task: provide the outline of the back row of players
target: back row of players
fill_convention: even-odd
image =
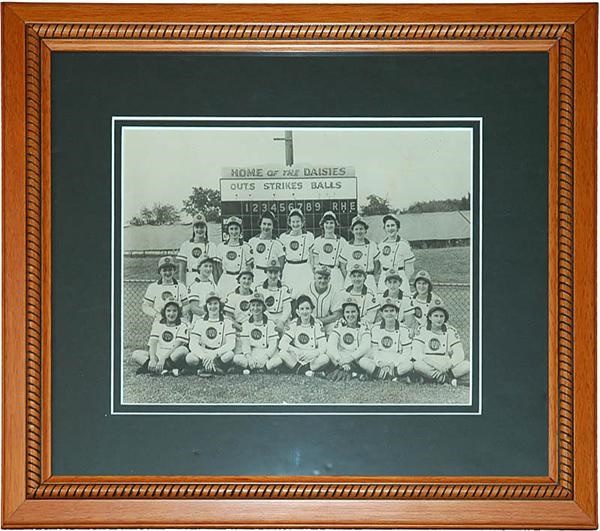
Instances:
[[[328,366],[335,376],[345,377],[359,369],[379,377],[401,376],[417,369],[415,355],[419,356],[420,374],[438,381],[452,380],[468,374],[469,368],[456,330],[448,324],[449,315],[440,298],[434,294],[430,274],[420,270],[412,281],[416,292],[411,296],[408,279],[413,275],[414,256],[407,241],[399,237],[400,220],[392,214],[384,216],[383,223],[387,236],[379,245],[366,239],[368,224],[357,215],[351,222],[352,240],[348,242],[336,233],[339,224],[334,212],[326,212],[320,222],[324,234],[316,238],[304,229],[304,216],[300,209],[294,209],[288,215],[289,230],[278,239],[273,237],[274,219],[268,211],[261,219],[261,233],[246,243],[241,240],[242,220],[236,217],[226,219],[227,241],[218,246],[208,241],[207,226],[203,217],[194,218],[192,238],[182,245],[176,261],[169,257],[160,258],[158,269],[161,278],[148,287],[142,306],[144,313],[154,318],[148,351],[135,351],[134,358],[145,369],[164,371],[164,353],[172,364],[197,367],[202,371],[213,372],[232,362],[243,369],[274,369],[282,365],[310,375]],[[190,330],[188,342],[174,328],[175,320]],[[185,278],[189,288],[174,278],[178,261],[179,279]],[[332,354],[332,350],[346,352],[347,356]]]

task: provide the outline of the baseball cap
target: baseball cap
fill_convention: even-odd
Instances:
[[[354,305],[352,306],[354,306],[360,311],[359,305],[358,304],[354,298],[349,297],[342,302],[341,307],[342,311],[344,310],[346,306]]]
[[[322,225],[325,221],[329,219],[334,221],[336,225],[340,225],[339,224],[337,217],[333,211],[326,211],[319,222],[319,225]]]
[[[239,281],[242,276],[242,275],[247,274],[254,278],[254,272],[251,270],[241,270],[236,277],[238,281]]]
[[[398,311],[400,310],[399,305],[397,299],[387,298],[382,301],[380,305],[380,309],[383,310],[384,308],[389,306],[395,308],[397,312]]]
[[[293,215],[297,215],[301,217],[304,221],[304,215],[301,209],[297,208],[292,208],[294,209],[291,209],[288,215],[288,220]]]
[[[270,219],[275,225],[276,219],[274,215],[271,211],[268,210],[266,211],[260,215],[260,220],[264,219],[262,218],[266,218]]]
[[[193,225],[195,226],[201,224],[206,224],[206,220],[205,216],[201,213],[197,213],[193,218]]]
[[[326,266],[317,266],[314,271],[315,276],[316,275],[324,275],[322,276],[330,277],[331,273],[331,270]]]
[[[389,269],[391,270],[388,270],[385,276],[385,281],[387,281],[393,279],[397,279],[401,282],[403,281],[402,277],[397,270],[393,269]]]
[[[280,271],[281,269],[280,262],[276,259],[274,259],[269,262],[269,264],[265,267],[265,271]]]
[[[449,318],[449,313],[447,309],[441,304],[435,304],[430,307],[430,308],[427,313],[427,318],[429,319],[432,313],[436,311],[442,311],[445,315],[445,322],[448,322]]]
[[[396,215],[389,213],[391,214],[388,214],[384,215],[383,219],[383,223],[385,226],[386,221],[391,220],[393,220],[399,228],[401,224],[400,221],[400,220]]]
[[[205,256],[200,259],[197,265],[197,269],[198,268],[204,264],[204,263],[209,262],[212,264],[213,263],[213,259],[210,257],[205,255]]]
[[[165,308],[170,305],[173,304],[180,308],[182,307],[182,306],[181,302],[175,299],[170,299],[164,304],[163,308]]]
[[[354,272],[359,272],[366,276],[366,272],[364,267],[360,264],[356,263],[351,269],[349,272],[349,274],[356,273]]]
[[[231,224],[237,224],[241,229],[242,225],[242,219],[236,216],[231,216],[225,220],[225,225],[227,226]]]
[[[430,274],[425,270],[421,270],[416,273],[414,280],[414,284],[416,281],[420,279],[425,280],[432,284],[432,282]]]
[[[170,267],[175,268],[175,260],[170,256],[164,256],[159,259],[158,266],[158,268],[159,272],[162,268],[165,268]]]
[[[266,308],[266,304],[264,296],[260,293],[258,292],[254,292],[254,293],[250,299],[249,300],[250,303],[255,302],[261,302]]]
[[[361,217],[360,216],[356,216],[352,219],[351,224],[351,229],[353,229],[355,225],[360,224],[362,224],[365,228],[367,231],[369,227],[365,220]]]
[[[207,293],[205,298],[205,302],[210,302],[208,301],[217,299],[220,303],[221,300],[219,295],[215,291],[211,291]]]

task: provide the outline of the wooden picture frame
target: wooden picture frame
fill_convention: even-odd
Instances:
[[[596,259],[596,96],[597,4],[497,5],[187,5],[31,4],[7,3],[2,5],[3,169],[3,385],[3,525],[10,528],[41,527],[487,527],[592,528],[597,527],[596,444]],[[379,51],[462,51],[535,51],[547,54],[549,63],[549,277],[549,416],[549,474],[545,477],[210,477],[55,477],[51,467],[51,343],[50,60],[54,52],[64,50],[77,51]]]

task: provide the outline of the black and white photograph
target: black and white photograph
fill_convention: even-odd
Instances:
[[[452,412],[455,407],[480,405],[479,287],[480,191],[480,119],[315,120],[222,120],[133,117],[113,120],[115,184],[114,191],[114,316],[113,400],[135,412],[138,405],[159,413],[162,407],[184,407],[187,413],[203,406],[258,406],[282,413],[300,407],[343,412],[346,406],[373,412]]]

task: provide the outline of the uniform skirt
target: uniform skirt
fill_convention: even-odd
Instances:
[[[237,274],[230,274],[226,272],[223,272],[217,284],[217,290],[219,295],[223,299],[228,295],[234,291],[238,286],[237,278]]]
[[[269,358],[267,353],[268,349],[253,347],[250,354],[244,355],[247,361],[250,368],[264,368]]]
[[[292,297],[296,298],[300,295],[307,292],[309,286],[313,279],[313,272],[309,262],[301,263],[296,263],[286,262],[282,274],[282,284],[288,286],[292,291]]]

